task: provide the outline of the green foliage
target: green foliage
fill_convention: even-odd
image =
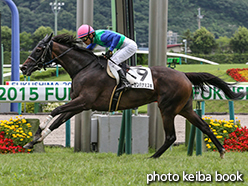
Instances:
[[[33,48],[37,45],[40,40],[42,40],[48,33],[48,35],[54,31],[49,27],[46,27],[42,26],[40,27],[34,32],[32,37],[33,41],[33,45],[32,48]]]
[[[137,54],[137,65],[148,65],[148,55],[144,54]]]
[[[63,30],[60,30],[56,33],[59,35],[63,34],[76,35],[76,32],[72,30],[69,30],[69,31],[65,29],[61,29]]]
[[[43,103],[42,106],[42,112],[51,112],[56,108],[60,106],[66,104],[63,102],[49,102],[47,103]]]
[[[223,37],[218,37],[220,38],[216,39],[217,47],[217,51],[215,52],[222,53],[230,53],[230,48],[229,46],[230,40],[231,39],[226,36]]]
[[[246,14],[248,7],[248,1],[243,0],[238,1],[214,0],[203,0],[199,1],[191,0],[177,0],[176,3],[169,1],[168,6],[168,29],[181,35],[188,29],[192,32],[198,29],[197,22],[197,8],[201,6],[201,13],[205,16],[201,21],[201,25],[207,28],[217,38],[221,36],[231,37],[238,28],[240,26],[244,26],[248,28],[248,18]],[[20,31],[23,32],[32,33],[41,26],[48,27],[54,29],[54,15],[49,4],[50,1],[38,0],[39,1],[27,0],[19,0],[14,2],[18,7],[20,19]],[[149,15],[149,0],[134,0],[133,3],[134,10],[136,38],[138,45],[145,42],[147,47],[148,45]],[[111,0],[94,0],[94,16],[93,25],[95,29],[105,29],[112,24],[111,19]],[[58,14],[58,30],[66,29],[76,31],[76,8],[77,0],[63,0],[66,6],[63,6]],[[11,27],[11,13],[9,7],[4,2],[0,1],[0,10],[2,14],[2,25]]]
[[[212,50],[216,47],[216,43],[213,34],[208,31],[205,27],[201,27],[200,29],[196,30],[196,32],[195,32],[192,40],[192,44],[190,46],[191,52],[199,54],[199,53],[208,54],[212,52]]]
[[[11,29],[9,27],[5,26],[1,26],[1,43],[3,44],[5,52],[6,51],[11,51]]]
[[[31,33],[23,32],[21,33],[20,34],[20,51],[28,51],[32,50],[32,46],[33,40],[31,38]]]
[[[24,51],[20,51],[20,64],[22,64],[27,58],[30,54],[30,52]],[[11,52],[7,51],[5,51],[4,54],[4,64],[11,64]]]
[[[40,26],[33,34],[25,32],[20,33],[20,50],[21,52],[26,51],[31,51],[38,43],[41,40],[48,34],[52,33],[54,31],[49,27]],[[1,27],[2,31],[2,39],[1,41],[4,47],[4,51],[6,52],[10,52],[11,50],[11,30],[10,28],[6,26],[3,26]],[[64,34],[66,33],[72,35],[76,35],[76,32],[72,30],[71,30],[61,29],[63,30],[58,30],[58,34]],[[8,53],[6,53],[5,62],[7,64],[9,64],[11,59],[10,58]],[[21,58],[21,63],[24,62],[23,59],[22,55]],[[27,58],[28,54],[26,57],[23,58]],[[25,55],[25,54],[26,53],[22,54]]]
[[[193,38],[193,32],[192,34],[188,28],[183,34],[182,36],[181,43],[183,43],[183,40],[186,39],[187,41],[187,48],[190,48],[192,44]]]
[[[43,78],[51,78],[52,76],[56,76],[56,68],[50,68],[45,71],[41,70],[43,71],[37,71],[33,73],[31,77],[32,81],[40,81],[45,79]],[[67,72],[62,68],[59,68],[59,74],[63,74]],[[24,81],[24,78],[22,74],[20,77],[21,82],[23,79]]]
[[[21,103],[21,107],[22,113],[35,113],[35,103],[33,102],[24,102],[26,103]],[[41,106],[39,105],[38,105],[39,107]],[[37,109],[40,110],[42,109]]]
[[[111,16],[111,1],[107,0],[94,0],[94,16],[93,25],[94,29],[107,29],[107,26],[111,26],[112,25]]]
[[[230,46],[233,51],[239,53],[243,53],[248,52],[248,29],[244,27],[239,27],[238,31],[236,31],[230,41]]]

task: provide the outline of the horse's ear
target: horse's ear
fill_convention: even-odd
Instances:
[[[51,33],[48,37],[48,33],[45,37],[44,40],[45,43],[46,41],[46,43],[50,41],[53,35],[53,33]]]
[[[48,34],[46,34],[46,35],[43,39],[45,42],[47,40]]]
[[[48,41],[50,41],[53,35],[53,33],[51,33],[48,38]]]

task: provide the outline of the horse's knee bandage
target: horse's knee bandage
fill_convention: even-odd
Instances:
[[[39,127],[43,130],[45,129],[48,124],[53,118],[50,114],[46,119],[48,119],[46,121],[41,123]]]

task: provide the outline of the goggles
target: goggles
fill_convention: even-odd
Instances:
[[[80,39],[84,40],[82,41],[84,42],[90,37],[88,35],[86,36]]]

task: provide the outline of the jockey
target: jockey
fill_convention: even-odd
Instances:
[[[87,46],[88,44],[87,49],[93,50],[94,48],[97,44],[101,46],[108,47],[109,47],[109,49],[105,54],[105,58],[110,59],[112,60],[108,60],[108,64],[118,72],[121,82],[121,86],[117,91],[123,90],[121,89],[127,90],[131,88],[131,84],[129,82],[126,78],[123,69],[119,66],[118,65],[134,55],[137,49],[137,45],[134,41],[119,33],[113,31],[107,30],[94,30],[91,26],[84,24],[84,25],[80,26],[77,32],[78,34],[78,38],[82,39]],[[113,54],[114,49],[118,50]]]

